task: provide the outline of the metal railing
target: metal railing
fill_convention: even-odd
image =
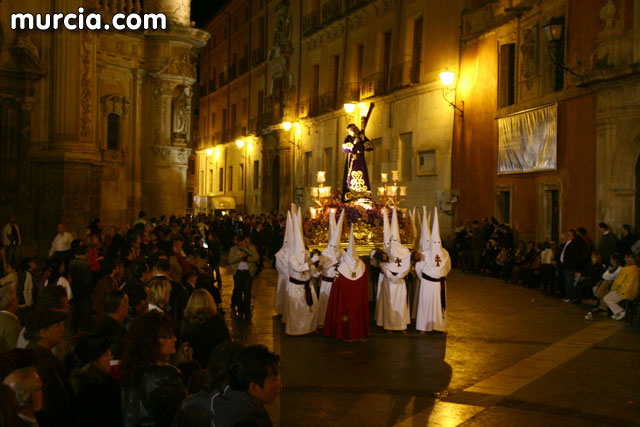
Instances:
[[[332,112],[337,109],[337,99],[338,101],[337,91],[332,91],[324,93],[319,96],[319,101],[320,103],[319,108],[320,114]]]
[[[302,30],[303,36],[307,36],[313,33],[321,27],[321,14],[320,10],[316,10],[303,17],[302,24]]]
[[[218,83],[218,87],[221,87],[227,83],[227,74],[226,72],[222,72],[219,74]]]
[[[360,99],[365,99],[374,96],[384,95],[384,94],[388,93],[388,83],[389,77],[387,73],[379,72],[364,78],[362,83],[360,95]]]
[[[238,64],[238,75],[241,75],[247,72],[248,72],[249,67],[248,66],[248,58],[246,57],[239,59]]]
[[[390,89],[394,90],[409,86],[413,84],[419,84],[420,70],[420,62],[408,61],[391,67],[390,78]]]
[[[362,82],[352,82],[350,83],[346,83],[340,92],[342,95],[342,101],[341,99],[342,104],[352,102],[356,102],[360,100]]]
[[[325,25],[330,23],[342,16],[342,10],[341,6],[342,4],[342,0],[331,0],[325,4],[322,9],[322,24]]]
[[[346,10],[349,12],[367,4],[373,2],[370,0],[346,0]]]
[[[266,57],[266,50],[265,46],[261,46],[252,50],[252,66],[256,66],[260,64],[265,61]]]

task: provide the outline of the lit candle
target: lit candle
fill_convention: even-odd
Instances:
[[[395,186],[390,186],[389,189],[390,190],[389,193],[390,196],[396,196],[397,194],[397,187]]]
[[[310,207],[310,211],[311,219],[316,219],[317,215],[316,209],[312,207],[311,209]]]
[[[318,171],[317,174],[317,181],[319,185],[322,185],[325,181],[325,171]]]
[[[399,188],[399,192],[400,196],[406,196],[406,186],[400,186]]]
[[[318,196],[318,187],[312,187],[311,192],[312,197],[317,198]]]
[[[381,173],[381,182],[383,183],[387,183],[388,179],[388,173]]]
[[[396,182],[399,180],[399,175],[397,170],[391,172],[392,174],[392,179],[395,183]]]
[[[385,194],[385,188],[383,187],[378,187],[378,196],[384,196]]]

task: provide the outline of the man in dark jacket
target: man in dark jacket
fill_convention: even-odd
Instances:
[[[273,426],[264,405],[273,402],[277,397],[282,386],[279,371],[279,356],[272,353],[263,345],[256,345],[245,348],[238,356],[231,369],[229,385],[225,388],[224,392],[215,396],[212,401],[213,414],[212,427],[234,426],[241,422],[247,422],[247,425],[266,427]]]
[[[122,354],[123,341],[124,337],[124,330],[123,323],[128,314],[129,308],[129,299],[126,293],[122,290],[116,290],[105,295],[104,300],[104,305],[105,315],[95,330],[95,334],[109,341],[114,360],[119,360]]]
[[[611,255],[612,254],[617,251],[618,241],[617,237],[609,229],[609,227],[606,223],[602,222],[597,225],[602,236],[597,246],[597,250],[601,255],[603,261],[608,261]]]
[[[559,260],[562,267],[562,276],[564,280],[565,290],[565,297],[562,302],[571,302],[575,300],[575,292],[574,287],[575,275],[583,269],[585,260],[587,257],[587,248],[584,240],[578,237],[574,229],[569,229],[567,236],[567,240],[560,251]]]
[[[72,335],[82,332],[91,330],[92,310],[91,297],[94,290],[94,279],[93,272],[87,261],[88,253],[88,247],[85,245],[80,245],[76,251],[75,258],[69,262],[69,274],[73,296],[73,303],[71,313],[70,331]]]

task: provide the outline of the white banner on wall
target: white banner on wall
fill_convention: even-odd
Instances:
[[[557,166],[557,104],[554,104],[519,113],[498,119],[499,142],[498,159],[498,173],[517,173],[555,170]]]

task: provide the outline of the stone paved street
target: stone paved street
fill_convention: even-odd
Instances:
[[[420,336],[410,327],[408,335],[386,335],[382,329],[373,326],[371,335],[364,342],[346,343],[316,335],[288,338],[273,310],[276,271],[267,267],[254,281],[254,318],[250,321],[232,319],[226,314],[234,339],[247,344],[263,343],[281,355],[283,389],[279,400],[268,408],[275,424],[282,426],[423,426],[539,425],[552,426],[640,425],[640,331],[629,328],[626,324],[603,317],[590,321],[584,320],[585,309],[503,281],[453,271],[448,278],[448,334]],[[228,307],[233,279],[225,274],[223,288],[224,308]]]

